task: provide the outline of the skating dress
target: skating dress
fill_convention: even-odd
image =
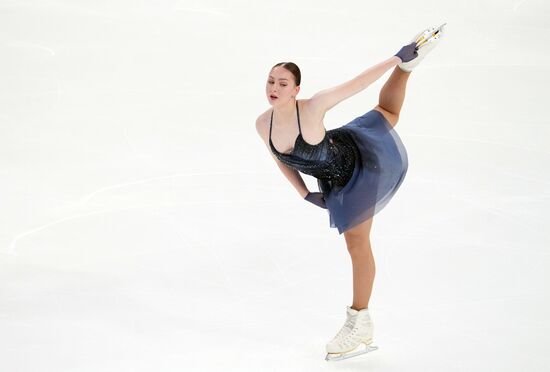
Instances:
[[[297,171],[316,177],[319,191],[323,193],[329,216],[330,227],[338,229],[339,234],[370,218],[384,208],[402,184],[408,169],[408,159],[406,150],[399,136],[382,114],[374,109],[338,128],[326,131],[322,141],[314,145],[308,143],[302,138],[298,101],[296,101],[297,117],[299,132],[292,151],[288,153],[281,153],[274,147],[271,137],[273,118],[273,110],[271,116],[269,142],[272,153],[283,163]]]

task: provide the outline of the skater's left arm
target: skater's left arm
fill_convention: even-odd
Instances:
[[[340,102],[354,95],[363,90],[377,80],[387,71],[401,62],[400,58],[396,56],[392,56],[392,57],[369,68],[354,78],[334,87],[322,90],[312,96],[309,102],[311,106],[314,110],[323,114]]]

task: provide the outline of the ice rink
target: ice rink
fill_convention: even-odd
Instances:
[[[550,64],[550,4],[544,0],[375,2],[355,1],[254,1],[2,0],[0,4],[0,366],[1,372],[80,372],[211,371],[542,372],[550,369],[550,253],[550,121],[547,117]],[[254,128],[256,117],[270,107],[264,88],[270,68],[279,61],[294,61],[303,72],[299,100],[350,79],[398,52],[418,31],[447,22],[445,37],[411,74],[397,130],[408,151],[409,169],[402,186],[387,207],[375,216],[370,238],[377,266],[370,306],[377,351],[343,361],[325,362],[325,345],[344,324],[346,307],[352,300],[352,266],[343,236],[330,226],[327,212],[302,199],[280,171]],[[325,129],[337,128],[373,108],[390,71],[358,94],[338,104],[325,115]],[[318,191],[316,179],[303,175],[310,191]]]

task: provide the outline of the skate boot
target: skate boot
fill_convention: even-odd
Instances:
[[[371,346],[373,335],[373,324],[369,314],[368,309],[356,310],[348,306],[347,309],[347,318],[345,324],[337,334],[326,346],[327,355],[325,360],[329,361],[346,359],[372,351],[379,347]],[[363,344],[365,347],[357,348]]]
[[[421,32],[414,37],[410,42],[416,42],[418,50],[417,49],[418,56],[412,60],[408,62],[403,62],[398,64],[402,71],[411,72],[425,57],[439,42],[441,38],[444,34],[444,26],[447,24],[445,23],[438,27],[431,27]]]

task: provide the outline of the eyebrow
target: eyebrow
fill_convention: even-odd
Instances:
[[[285,78],[284,78],[280,78],[277,80],[289,80]],[[270,75],[269,77],[271,78],[275,78],[274,77]]]

